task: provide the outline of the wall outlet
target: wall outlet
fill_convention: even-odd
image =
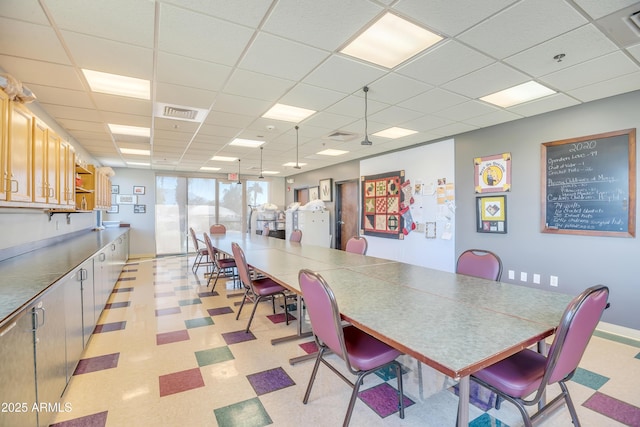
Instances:
[[[515,278],[515,274],[514,270],[508,270],[508,277],[510,280],[514,280]]]
[[[540,284],[541,277],[540,274],[534,273],[533,275],[533,279],[532,279],[534,284]]]
[[[527,276],[528,276],[526,272],[521,272],[520,275],[520,281],[526,282],[527,280]]]
[[[558,277],[556,276],[550,276],[550,286],[555,287],[559,286],[558,285]]]

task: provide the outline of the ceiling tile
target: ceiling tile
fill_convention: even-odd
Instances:
[[[444,110],[438,111],[435,115],[457,121],[465,121],[471,118],[479,116],[497,112],[499,109],[488,104],[478,101],[469,101],[462,104],[457,105]]]
[[[448,108],[454,105],[460,104],[469,100],[469,98],[441,89],[437,88],[421,94],[407,100],[399,104],[399,106],[407,108],[424,113],[430,113]]]
[[[509,108],[510,111],[525,116],[531,116],[572,106],[580,103],[577,100],[564,94],[559,93],[536,100],[517,105]]]
[[[157,102],[188,107],[206,109],[210,108],[216,96],[215,92],[184,86],[158,82],[156,89],[157,93],[155,100]]]
[[[361,90],[365,86],[378,79],[388,72],[381,68],[340,56],[332,56],[304,79],[304,83],[323,87],[344,93],[354,93]]]
[[[320,87],[301,83],[293,87],[289,92],[285,94],[279,102],[285,104],[313,110],[316,111],[320,111],[328,107],[345,98],[345,94],[340,92],[330,90]]]
[[[550,0],[523,0],[488,19],[460,36],[460,40],[497,58],[501,59],[532,47],[549,39],[578,27],[586,23],[586,19],[564,1]]]
[[[592,18],[597,19],[610,14],[619,10],[637,3],[637,0],[609,0],[605,1],[599,0],[573,0],[574,2],[589,14]]]
[[[593,25],[589,24],[576,29],[506,59],[503,61],[535,77],[551,73],[612,52],[618,48],[603,34]],[[559,61],[553,58],[558,54],[566,55]]]
[[[163,0],[164,3],[170,3],[176,6],[201,12],[208,15],[220,17],[222,19],[248,26],[258,26],[266,13],[273,2],[272,0],[235,0],[231,1],[225,0]]]
[[[83,90],[84,88],[75,69],[69,66],[2,55],[0,55],[0,63],[5,70],[23,83],[27,85],[32,82],[42,85],[75,90]]]
[[[224,92],[228,94],[260,99],[270,101],[275,101],[284,95],[295,83],[293,81],[257,73],[250,71],[237,69],[239,70],[234,71],[224,88]]]
[[[396,104],[433,88],[434,87],[417,79],[409,78],[395,73],[385,75],[371,84],[369,88],[368,98],[372,100],[376,100],[390,104]]]
[[[633,91],[640,90],[640,72],[635,72],[587,86],[582,87],[577,89],[568,91],[568,94],[584,102],[587,102],[615,95]]]
[[[496,63],[466,75],[450,82],[441,87],[471,98],[478,98],[525,82],[531,79],[527,75],[523,74],[508,66],[501,63]],[[482,81],[482,85],[477,83]]]
[[[197,88],[213,91],[219,91],[233,70],[228,66],[172,54],[165,52],[158,52],[157,58],[156,77],[159,82],[170,83],[182,86]]]
[[[54,31],[49,27],[14,20],[6,18],[0,18],[0,50],[3,54],[32,59],[36,59],[44,61],[67,65],[71,64],[63,47],[58,40]],[[15,37],[20,34],[29,34],[22,43],[15,43]]]
[[[37,0],[2,0],[0,3],[0,16],[3,16],[19,20],[45,25],[49,24],[48,20]]]

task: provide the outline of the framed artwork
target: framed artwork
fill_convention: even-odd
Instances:
[[[135,204],[134,207],[133,212],[136,213],[146,213],[146,205],[140,204]]]
[[[119,194],[119,185],[111,185],[111,194]]]
[[[317,186],[313,187],[309,187],[309,200],[311,201],[320,199],[319,198],[319,187]]]
[[[119,205],[115,204],[112,204],[110,208],[105,212],[107,213],[119,213]]]
[[[118,194],[116,200],[118,205],[119,204],[137,204],[137,195],[127,194],[128,195],[124,195]]]
[[[435,239],[436,237],[436,222],[426,222],[425,235],[426,239]]]
[[[505,192],[511,190],[511,153],[503,153],[491,156],[474,158],[474,183],[475,193]]]
[[[134,186],[133,189],[133,194],[140,195],[144,195],[145,193],[145,187],[143,186]]]
[[[332,180],[333,179],[329,178],[328,179],[324,179],[319,181],[319,185],[320,199],[323,201],[331,202],[332,200]]]
[[[505,234],[507,231],[507,217],[506,196],[501,195],[499,196],[482,196],[476,198],[477,212],[476,211],[477,221],[477,232],[486,233],[498,233]]]
[[[402,212],[403,192],[401,188],[404,181],[405,174],[403,170],[381,174],[361,177],[361,190],[363,202],[361,223],[363,228],[361,234],[394,239],[404,239],[403,227],[404,221]]]

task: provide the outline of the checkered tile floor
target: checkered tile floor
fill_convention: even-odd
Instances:
[[[221,280],[213,293],[207,290],[202,268],[196,276],[190,269],[191,257],[170,257],[128,262],[62,399],[72,410],[57,415],[54,426],[225,426],[341,426],[351,389],[325,367],[321,366],[308,405],[301,404],[313,363],[309,361],[290,366],[288,359],[315,351],[315,345],[309,338],[271,346],[272,339],[296,333],[295,321],[286,326],[283,312],[273,314],[270,302],[260,304],[249,333],[244,333],[249,309],[235,321],[239,291]],[[570,388],[583,426],[640,426],[640,343],[627,340],[623,342],[597,334],[592,340]],[[406,356],[402,356],[406,411],[405,419],[400,421],[394,401],[396,390],[392,372],[380,372],[366,379],[351,421],[351,426],[454,426],[457,403],[454,383],[442,375]],[[503,403],[499,411],[492,408],[491,396],[474,388],[470,427],[522,425],[517,411],[508,403]],[[571,425],[568,411],[563,407],[547,418],[542,425],[552,427]]]

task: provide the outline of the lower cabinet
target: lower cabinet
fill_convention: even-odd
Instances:
[[[0,329],[0,420],[0,427],[29,427],[50,425],[57,413],[67,410],[60,402],[61,396],[78,363],[125,262],[128,257],[128,235],[125,233],[52,286],[28,307]]]
[[[32,310],[28,309],[20,314],[0,330],[0,377],[2,381],[2,399],[0,411],[0,427],[37,426],[37,412],[33,410],[33,406],[36,402],[36,386],[34,381],[35,373],[33,319]]]

